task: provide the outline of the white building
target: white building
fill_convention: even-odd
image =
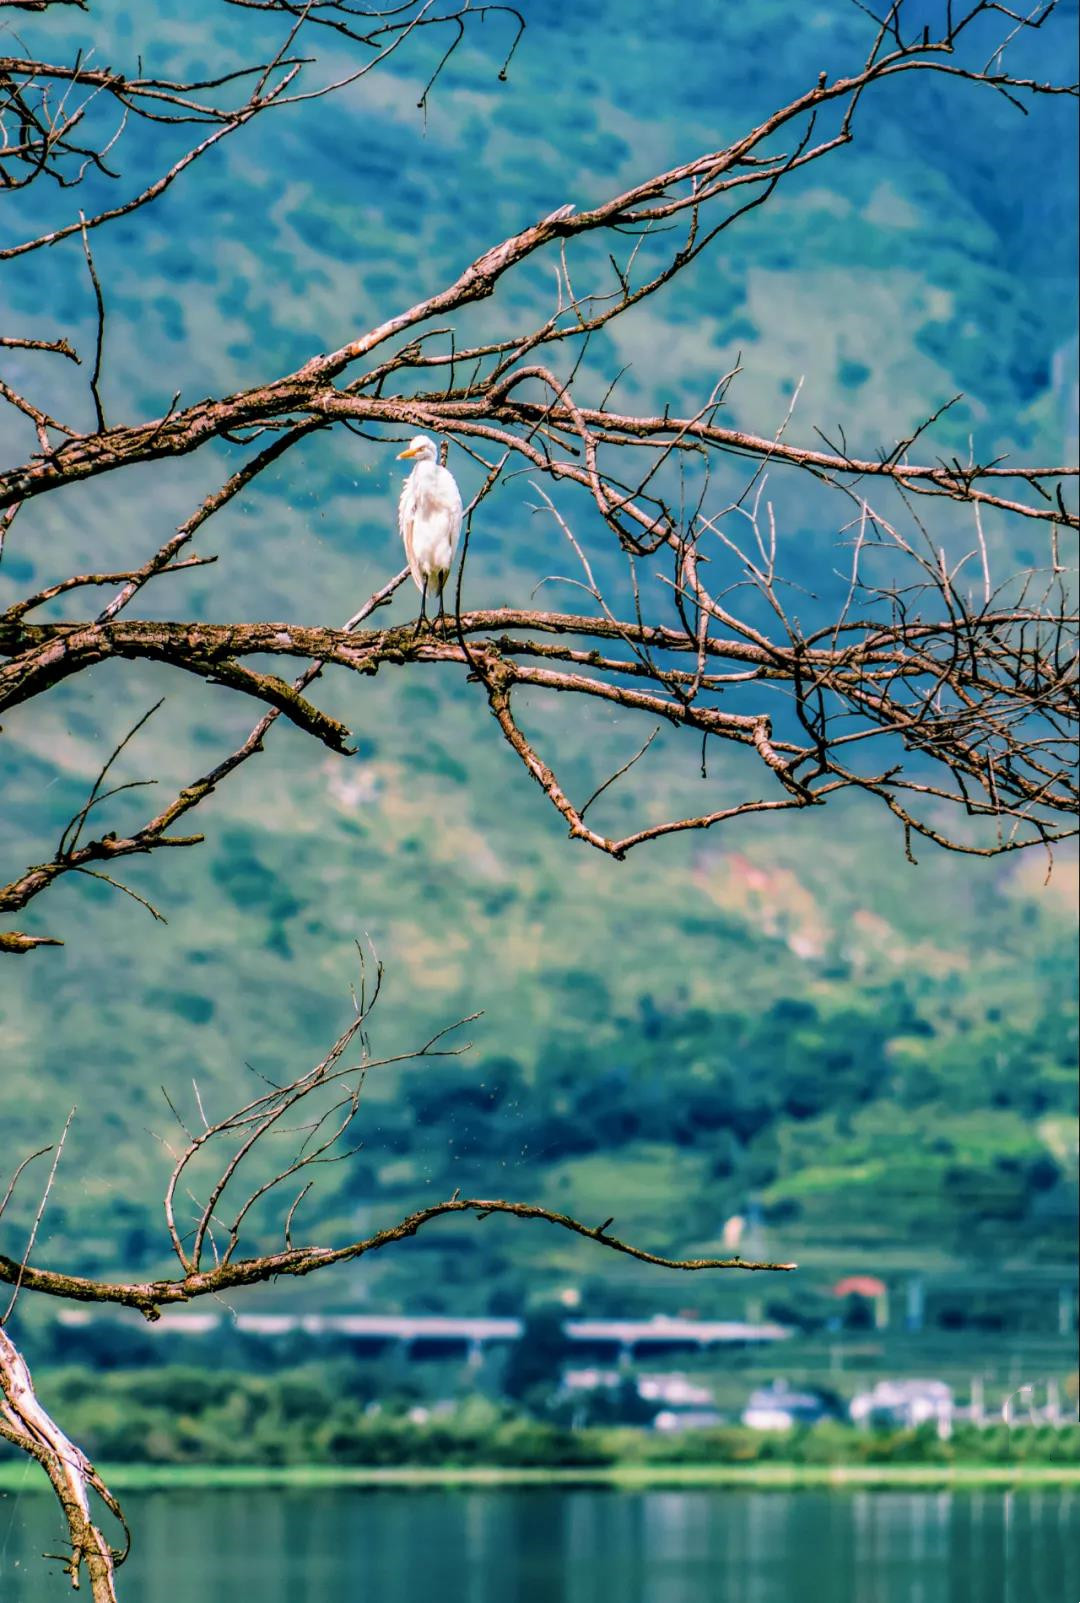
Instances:
[[[880,1380],[871,1391],[857,1395],[850,1404],[850,1416],[855,1425],[866,1426],[878,1422],[906,1428],[914,1428],[929,1421],[935,1423],[939,1437],[944,1438],[950,1436],[955,1409],[951,1388],[943,1381],[926,1379]]]
[[[788,1387],[786,1381],[781,1380],[752,1392],[748,1404],[741,1417],[743,1425],[762,1430],[786,1430],[798,1425],[815,1423],[826,1416],[827,1410],[821,1399],[814,1393],[796,1391]]]
[[[670,1433],[713,1428],[724,1423],[723,1415],[711,1408],[687,1409],[682,1408],[678,1410],[668,1409],[662,1410],[654,1417],[652,1429],[662,1433]]]
[[[693,1383],[685,1374],[678,1373],[642,1375],[637,1382],[638,1395],[645,1400],[663,1403],[668,1409],[713,1409],[714,1401],[712,1392],[707,1388]]]

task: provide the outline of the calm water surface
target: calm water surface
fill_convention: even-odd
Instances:
[[[1073,1492],[841,1493],[704,1490],[444,1490],[231,1491],[128,1494],[124,1499],[136,1536],[136,1549],[122,1573],[124,1603],[481,1603],[989,1603],[1077,1603],[1080,1598],[1080,1495]],[[5,1603],[50,1603],[73,1597],[57,1567],[41,1563],[43,1549],[60,1550],[57,1526],[45,1496],[0,1497],[0,1598]]]

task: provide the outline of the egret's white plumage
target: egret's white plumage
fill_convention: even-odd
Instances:
[[[428,436],[419,435],[399,455],[399,459],[413,459],[417,463],[403,485],[399,503],[399,528],[411,573],[422,598],[420,618],[425,618],[428,590],[434,588],[438,595],[440,616],[443,611],[443,590],[451,568],[460,532],[463,514],[461,497],[454,476],[438,463],[438,448]]]

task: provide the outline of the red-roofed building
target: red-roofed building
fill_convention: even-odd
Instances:
[[[885,1283],[876,1277],[868,1275],[852,1275],[840,1279],[831,1289],[831,1294],[839,1299],[858,1298],[873,1303],[873,1321],[876,1329],[886,1329],[888,1322],[888,1289]]]

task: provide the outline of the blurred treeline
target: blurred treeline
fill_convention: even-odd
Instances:
[[[621,1463],[917,1463],[1080,1464],[1080,1432],[1074,1426],[1028,1425],[957,1426],[949,1439],[939,1439],[933,1426],[863,1431],[833,1421],[786,1431],[759,1431],[733,1424],[670,1434],[617,1425],[570,1429],[568,1421],[525,1414],[513,1402],[476,1396],[436,1412],[420,1407],[405,1394],[376,1390],[355,1371],[307,1367],[268,1376],[174,1365],[142,1372],[124,1371],[92,1375],[73,1367],[49,1375],[48,1398],[69,1431],[96,1461],[139,1464],[521,1465],[599,1465]]]

